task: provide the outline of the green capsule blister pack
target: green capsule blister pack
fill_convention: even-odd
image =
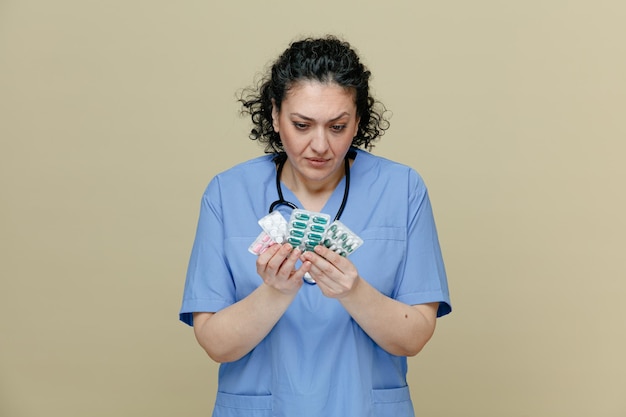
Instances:
[[[324,237],[323,243],[326,247],[342,256],[347,257],[363,244],[363,240],[342,223],[336,219],[329,227]]]
[[[315,246],[323,243],[325,234],[330,225],[330,216],[326,214],[300,209],[294,209],[291,215],[288,223],[287,236],[287,242],[291,244],[294,248],[298,248],[303,251],[312,251]]]

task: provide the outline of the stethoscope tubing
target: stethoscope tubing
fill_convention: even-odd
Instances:
[[[276,174],[276,188],[279,199],[270,204],[269,213],[273,212],[277,207],[282,205],[290,207],[292,209],[298,209],[297,205],[284,199],[282,188],[280,181],[282,171],[287,158],[283,156],[279,161]],[[349,196],[350,180],[350,165],[348,156],[347,154],[344,161],[345,183],[344,193],[341,204],[334,218],[334,221],[339,220],[345,208]]]

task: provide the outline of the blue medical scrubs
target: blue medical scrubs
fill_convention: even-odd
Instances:
[[[381,349],[355,322],[337,300],[325,297],[317,286],[305,284],[283,316],[268,335],[248,354],[235,362],[220,364],[218,390],[213,417],[256,416],[337,416],[348,417],[387,416],[401,417],[414,415],[406,379],[407,357],[394,356]],[[447,280],[427,190],[420,176],[411,168],[359,150],[352,166],[349,197],[341,221],[365,241],[350,257],[362,277],[385,295],[409,305],[439,302],[439,317],[451,311]],[[246,297],[263,282],[256,272],[255,257],[247,249],[261,231],[257,221],[267,214],[270,204],[278,198],[275,183],[276,170],[271,155],[265,155],[236,166],[216,176],[209,184],[203,196],[198,227],[189,265],[180,317],[183,322],[193,325],[192,312],[216,312]],[[322,211],[334,217],[341,204],[345,183],[344,177]],[[283,184],[284,198],[302,207],[295,195]],[[282,207],[281,212],[288,219],[290,210]]]

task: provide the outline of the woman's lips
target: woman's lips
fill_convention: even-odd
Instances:
[[[307,158],[308,163],[315,167],[321,167],[327,164],[328,162],[328,160],[327,159],[317,158]]]

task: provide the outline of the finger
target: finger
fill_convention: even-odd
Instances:
[[[282,244],[275,254],[271,258],[268,262],[268,269],[278,272],[285,261],[293,250],[293,247],[289,244]]]
[[[341,287],[339,283],[335,281],[332,277],[327,274],[321,269],[313,264],[311,264],[309,272],[311,276],[315,281],[317,285],[325,296],[333,298],[341,292]]]
[[[263,272],[268,272],[274,274],[276,274],[281,265],[291,250],[291,245],[287,244],[285,245],[275,244],[262,254],[261,254],[257,260],[257,269],[260,273]]]
[[[292,279],[296,280],[301,281],[305,274],[310,271],[312,264],[308,261],[304,261],[301,266],[297,269],[293,270],[289,278],[290,280]]]
[[[288,278],[292,275],[295,270],[295,266],[301,254],[301,250],[297,248],[293,248],[288,255],[282,264],[281,264],[279,273],[287,277]]]
[[[280,249],[280,245],[274,244],[270,246],[258,256],[256,261],[257,269],[262,270],[266,268],[267,264],[272,258]]]
[[[334,286],[334,281],[336,278],[332,277],[337,273],[337,269],[324,258],[314,253],[310,253],[305,257],[312,260],[305,260],[309,265],[309,272],[312,278],[322,287]]]
[[[346,268],[345,266],[346,258],[338,254],[322,245],[318,245],[314,248],[314,252],[324,259],[331,265],[341,272]]]

